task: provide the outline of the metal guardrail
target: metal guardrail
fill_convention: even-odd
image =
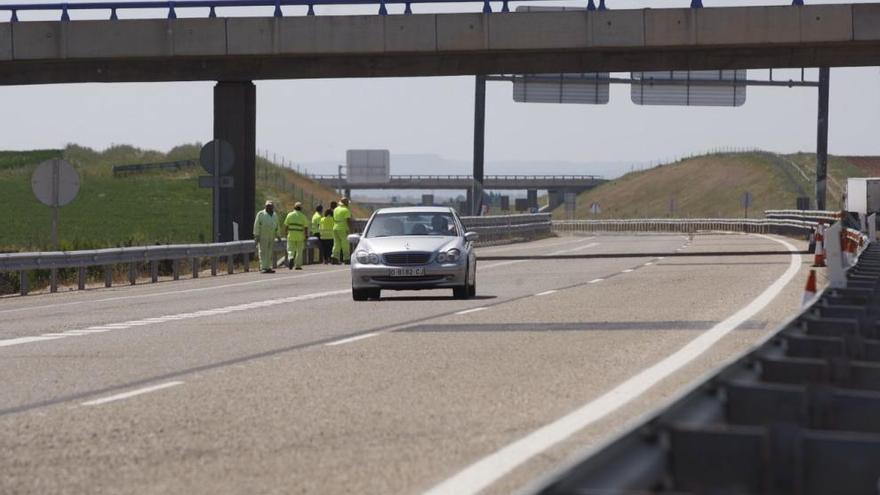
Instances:
[[[131,173],[138,173],[156,170],[178,170],[189,167],[194,167],[198,164],[198,160],[179,160],[179,161],[156,163],[138,164],[116,165],[112,167],[113,176]]]
[[[803,210],[766,210],[764,213],[766,218],[770,219],[791,220],[799,220],[811,222],[814,224],[819,223],[833,223],[841,219],[841,211]]]
[[[162,1],[124,2],[102,2],[27,4],[14,4],[0,5],[0,11],[11,11],[11,22],[18,22],[17,11],[56,11],[61,13],[61,21],[70,20],[69,10],[110,10],[110,20],[118,19],[117,10],[123,9],[158,9],[167,10],[167,19],[177,18],[176,9],[197,8],[209,8],[208,18],[216,17],[216,8],[239,7],[274,7],[273,16],[284,17],[282,6],[308,6],[307,15],[314,15],[314,5],[352,5],[379,4],[378,15],[388,15],[386,4],[405,4],[404,14],[412,14],[411,4],[442,3],[483,3],[482,13],[489,13],[493,12],[490,0],[176,0],[160,0]],[[586,11],[606,10],[606,0],[587,0]],[[508,0],[501,0],[501,12],[510,12]],[[702,0],[691,0],[690,8],[703,8]],[[804,0],[792,0],[792,5],[804,5]]]
[[[170,262],[173,280],[179,279],[186,261],[187,270],[194,279],[199,276],[203,260],[209,260],[212,275],[217,275],[220,260],[225,259],[228,274],[233,274],[236,260],[240,261],[244,271],[249,271],[251,258],[256,256],[256,244],[252,241],[238,241],[225,243],[205,244],[163,245],[63,252],[13,253],[0,254],[0,272],[19,272],[20,295],[26,295],[29,291],[29,272],[35,270],[51,270],[50,291],[55,292],[58,286],[57,271],[63,269],[77,269],[77,285],[80,290],[85,289],[88,267],[103,267],[105,288],[112,286],[114,266],[128,264],[128,282],[134,286],[143,266],[149,266],[151,281],[155,283],[159,277],[159,266],[161,262]],[[550,215],[511,215],[491,217],[463,217],[466,228],[480,234],[478,245],[525,241],[551,234]],[[274,248],[275,266],[279,257],[287,262],[286,241],[276,241]],[[306,263],[316,262],[319,258],[316,248],[311,247],[306,250]],[[366,223],[365,219],[354,220],[354,232],[360,232]]]
[[[880,486],[880,329],[875,322],[880,318],[880,244],[872,243],[862,252],[855,265],[846,272],[846,288],[827,288],[805,309],[759,347],[740,358],[635,427],[554,476],[534,491],[543,495],[578,495],[666,493],[681,495],[710,493],[827,495],[876,495]]]
[[[800,220],[748,219],[625,219],[623,220],[571,220],[553,221],[553,231],[557,233],[628,232],[634,232],[695,233],[701,231],[716,231],[792,235],[800,235],[810,233],[815,226],[815,222]]]
[[[590,175],[554,175],[488,175],[484,176],[484,181],[495,180],[509,180],[513,181],[530,180],[602,180],[602,176]],[[431,175],[409,174],[407,175],[389,175],[390,180],[473,180],[473,176],[469,175]],[[329,174],[323,175],[310,175],[309,178],[316,180],[344,180],[348,177]]]

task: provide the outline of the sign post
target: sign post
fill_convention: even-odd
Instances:
[[[77,196],[80,186],[80,179],[74,168],[67,162],[59,158],[55,158],[42,163],[37,167],[31,178],[32,190],[37,199],[42,203],[52,208],[51,243],[54,250],[59,248],[58,236],[59,222],[59,208],[69,203]]]
[[[212,208],[213,212],[212,235],[213,242],[219,242],[220,238],[220,188],[233,188],[234,184],[233,177],[227,175],[233,167],[235,159],[233,146],[225,141],[216,138],[202,147],[200,154],[200,162],[203,169],[211,175],[199,177],[199,188],[212,188]]]
[[[750,205],[751,207],[752,201],[752,195],[747,191],[741,195],[741,204],[744,209],[744,218],[748,218],[748,209]]]

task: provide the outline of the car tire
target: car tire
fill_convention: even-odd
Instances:
[[[358,289],[352,288],[352,296],[354,301],[367,301],[370,295],[369,293],[370,289]]]
[[[474,284],[468,285],[468,296],[471,297],[475,297],[476,295],[476,280],[474,280]]]
[[[469,296],[469,288],[467,284],[460,287],[453,287],[453,295],[455,299],[467,299]]]

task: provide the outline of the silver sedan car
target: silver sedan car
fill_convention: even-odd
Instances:
[[[460,219],[453,208],[443,207],[397,207],[380,209],[373,214],[367,223],[362,235],[352,234],[348,240],[356,245],[351,260],[352,294],[355,301],[380,298],[381,290],[413,290],[451,288],[456,298],[464,299],[476,295],[476,258],[474,246],[478,234],[472,232],[465,233]]]

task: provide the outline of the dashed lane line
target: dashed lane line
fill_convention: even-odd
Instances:
[[[535,294],[536,297],[546,296],[547,295],[552,294],[557,292],[557,290],[549,290]]]
[[[373,337],[380,335],[379,333],[369,333],[353,337],[347,338],[324,344],[326,346],[336,346],[358,341]]]
[[[604,278],[599,278],[591,280],[587,283],[592,284],[593,284],[601,282],[605,280]]]
[[[486,307],[478,307],[476,308],[469,309],[467,310],[459,311],[454,314],[458,315],[463,315],[472,313],[485,310],[488,308]]]
[[[184,381],[172,381],[127,392],[99,399],[84,402],[80,405],[87,406],[94,406],[125,399],[164,389],[184,384]]]

